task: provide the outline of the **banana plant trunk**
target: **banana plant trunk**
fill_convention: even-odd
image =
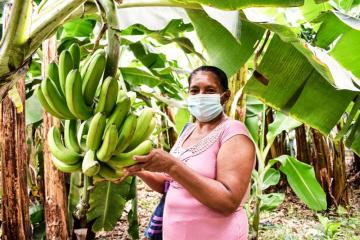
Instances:
[[[303,162],[308,164],[312,164],[311,157],[311,149],[307,140],[306,135],[306,129],[304,124],[302,124],[302,125],[295,129],[296,144],[297,152],[297,159]]]
[[[23,108],[21,112],[18,112],[16,107],[11,99],[7,96],[1,103],[0,126],[2,177],[3,196],[2,197],[2,211],[3,215],[2,224],[2,239],[6,240],[17,239],[22,240],[31,239],[31,228],[29,214],[29,200],[27,182],[27,174],[28,170],[25,121],[25,76],[27,68],[21,70],[16,74],[12,76],[17,83],[16,88],[20,96]]]
[[[314,145],[313,159],[313,165],[315,172],[316,177],[326,194],[328,206],[334,203],[334,198],[332,194],[331,187],[331,179],[332,175],[331,164],[331,157],[329,147],[326,140],[326,137],[321,134],[320,132],[315,129],[311,128],[311,132]]]
[[[51,155],[47,141],[47,133],[53,125],[60,125],[60,121],[44,111],[43,118],[43,128],[44,150],[44,170],[45,192],[45,200],[44,207],[45,213],[46,233],[47,239],[69,239],[69,235],[67,219],[67,201],[65,183],[65,175],[54,167],[51,160]],[[57,55],[56,40],[55,36],[43,42],[43,56],[42,75],[44,79],[47,66],[51,61],[56,59]]]
[[[229,116],[242,122],[245,122],[246,116],[246,95],[242,90],[246,83],[246,76],[248,68],[247,65],[245,65],[241,67],[239,71],[235,73],[232,77],[229,78],[229,81],[228,86],[231,93],[230,99],[229,100],[225,107],[225,113]],[[238,94],[242,94],[239,97]],[[231,108],[234,107],[234,109]]]
[[[26,132],[25,115],[25,77],[28,67],[25,66],[12,75],[7,77],[7,81],[16,82],[15,89],[20,99],[21,108],[18,108],[8,94],[4,99],[0,99],[0,140],[2,184],[2,239],[6,240],[15,239],[31,239],[31,227],[29,213],[29,200],[27,182],[28,163],[27,158]],[[3,26],[5,30],[8,23],[11,6],[7,4],[4,8],[3,14],[4,18]]]
[[[346,172],[345,153],[345,149],[344,142],[340,140],[341,141],[334,141],[333,144],[334,148],[333,169],[333,182],[332,187],[333,195],[335,200],[335,204],[337,205],[341,204],[347,206],[349,203],[349,198],[346,183]],[[339,129],[339,124],[338,127]]]

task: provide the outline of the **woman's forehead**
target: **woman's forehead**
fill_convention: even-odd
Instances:
[[[190,82],[190,88],[191,86],[204,85],[209,85],[216,87],[221,88],[221,87],[216,75],[211,72],[205,71],[200,71],[193,75]]]

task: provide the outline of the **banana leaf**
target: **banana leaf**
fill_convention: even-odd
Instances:
[[[87,214],[87,221],[94,221],[92,229],[94,232],[103,231],[110,231],[114,228],[122,213],[125,206],[130,189],[131,182],[131,178],[128,179],[118,184],[113,183],[108,181],[96,184],[94,189],[90,195],[90,208]]]
[[[295,120],[278,111],[277,110],[275,120],[269,125],[267,135],[266,134],[267,142],[270,146],[274,140],[278,134],[279,134],[283,131],[288,131],[293,129],[301,125],[302,123]]]
[[[358,54],[360,51],[360,20],[336,11],[327,12],[320,16],[317,21],[321,21],[322,23],[318,31],[316,38],[316,44],[321,47],[331,49],[329,55],[335,59],[345,68],[350,71],[358,78],[360,78],[360,65],[358,64],[360,60],[360,54]],[[334,47],[330,48],[330,46],[333,42],[335,45]],[[360,84],[360,80],[358,80],[358,84]]]
[[[359,156],[360,156],[360,119],[358,116],[356,120],[353,124],[352,124],[346,136],[345,143],[346,147],[353,149],[354,152]]]
[[[190,115],[189,111],[185,108],[179,108],[175,116],[175,120],[176,132],[179,133],[180,133],[182,129],[183,129],[187,122],[188,124],[190,120]]]
[[[25,104],[25,113],[26,125],[32,124],[38,122],[42,120],[43,116],[42,117],[43,111],[42,107],[41,105],[37,97],[38,96],[32,95],[30,98],[26,99]]]
[[[180,0],[175,0],[176,2],[187,3],[195,3],[203,5],[207,5],[213,7],[226,10],[236,10],[244,8],[255,7],[293,7],[300,6],[304,4],[304,0],[219,0]]]
[[[275,185],[279,182],[280,178],[280,172],[277,170],[273,168],[270,168],[265,172],[263,181],[262,190],[264,190],[271,186]]]
[[[326,134],[328,134],[338,121],[352,100],[356,96],[356,92],[345,90],[337,90],[319,73],[302,53],[290,43],[283,42],[276,34],[271,41],[265,54],[257,70],[258,75],[265,79],[265,83],[259,82],[259,76],[253,75],[247,83],[245,87],[245,92],[258,98],[275,109],[284,111],[295,119],[308,124]],[[292,39],[291,34],[288,38]]]
[[[209,56],[209,64],[216,66],[224,70],[229,77],[236,73],[240,68],[251,56],[255,49],[255,43],[263,37],[264,29],[255,25],[250,22],[241,22],[241,32],[240,39],[236,39],[231,32],[220,23],[207,15],[206,11],[198,10],[186,10],[187,13],[193,24],[200,41],[207,52]]]
[[[285,195],[286,194],[280,193],[271,193],[269,194],[265,194],[261,195],[260,210],[261,211],[270,211],[276,208],[284,201]]]
[[[80,199],[80,196],[82,192],[81,179],[81,172],[74,172],[76,173],[72,173],[70,177],[70,184],[68,198],[68,217],[69,227],[70,231],[72,231],[74,226],[73,215],[73,214]]]
[[[120,68],[121,73],[125,81],[129,83],[131,85],[137,86],[146,85],[150,87],[154,87],[162,83],[161,79],[158,77],[153,75],[152,73],[145,70],[139,68],[129,67],[124,67]]]
[[[137,209],[138,209],[137,198],[137,188],[136,190],[137,181],[136,177],[133,177],[131,184],[128,198],[131,199],[131,209],[128,214],[128,223],[129,227],[128,228],[128,232],[132,239],[133,240],[135,240],[140,239],[139,232],[138,212]]]
[[[281,164],[280,170],[287,176],[287,180],[290,186],[295,193],[309,208],[317,211],[320,210],[324,210],[327,208],[326,195],[321,186],[316,179],[313,167],[310,165],[304,163],[291,156],[285,155],[276,158],[273,160],[279,161]]]
[[[66,37],[89,37],[93,34],[93,30],[96,24],[96,20],[79,18],[81,19],[76,19],[63,25],[63,29],[61,34],[61,38]]]

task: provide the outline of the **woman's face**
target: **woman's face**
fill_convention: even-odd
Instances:
[[[224,92],[216,76],[212,72],[204,71],[198,71],[191,79],[189,89],[189,93],[190,95],[203,94],[221,94]]]
[[[189,95],[204,94],[220,94],[221,98],[220,97],[221,104],[224,104],[229,100],[230,96],[230,91],[228,90],[224,91],[223,88],[218,80],[216,75],[211,72],[207,71],[198,71],[191,79],[189,89]]]

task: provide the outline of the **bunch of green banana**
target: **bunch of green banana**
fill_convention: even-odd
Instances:
[[[112,77],[103,77],[106,63],[106,55],[103,49],[97,50],[80,63],[81,59],[79,44],[72,44],[69,49],[61,52],[58,65],[54,61],[48,65],[47,76],[35,91],[44,109],[52,115],[63,120],[63,137],[60,128],[52,127],[48,133],[48,143],[54,166],[66,173],[81,171],[87,176],[111,181],[115,181],[124,175],[123,168],[137,163],[131,158],[135,155],[141,155],[148,154],[152,148],[152,142],[147,140],[155,128],[156,122],[153,111],[149,108],[142,110],[138,116],[131,111],[131,106],[136,97],[136,93],[128,93],[119,89],[118,81]]]

